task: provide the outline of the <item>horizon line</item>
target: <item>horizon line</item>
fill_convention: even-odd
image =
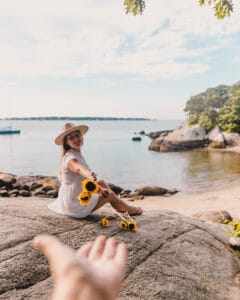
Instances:
[[[150,120],[153,118],[139,117],[109,117],[91,116],[78,117],[76,116],[30,116],[28,117],[8,117],[0,118],[0,120],[108,120],[132,120]]]

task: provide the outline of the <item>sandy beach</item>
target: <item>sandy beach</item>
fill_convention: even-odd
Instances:
[[[240,219],[240,183],[233,183],[218,189],[201,191],[199,192],[180,192],[172,196],[162,196],[146,197],[142,200],[137,200],[132,203],[135,205],[142,206],[145,211],[154,210],[168,210],[180,213],[186,216],[191,216],[196,213],[205,211],[222,210],[226,210],[231,214],[234,219]]]

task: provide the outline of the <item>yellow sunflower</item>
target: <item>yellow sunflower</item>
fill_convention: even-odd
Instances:
[[[101,226],[106,228],[109,227],[109,220],[106,218],[102,218],[100,221]]]
[[[120,223],[120,228],[123,230],[128,230],[128,223],[125,221],[121,220]]]
[[[92,195],[96,194],[98,192],[99,188],[97,182],[89,178],[87,179],[85,179],[82,183],[82,187],[84,192],[87,192],[91,194]]]
[[[91,201],[91,195],[90,193],[82,192],[82,194],[81,192],[77,198],[78,201],[79,199],[80,204],[86,206],[84,205],[88,205]]]
[[[128,230],[133,231],[135,231],[133,232],[137,231],[137,223],[135,221],[131,221],[127,223],[128,229]]]

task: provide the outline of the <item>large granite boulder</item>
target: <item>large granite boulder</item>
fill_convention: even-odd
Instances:
[[[87,220],[79,220],[55,214],[47,209],[48,199],[28,198],[29,202],[21,198],[0,198],[0,212],[1,218],[0,237],[0,299],[4,300],[11,299],[18,300],[23,299],[42,300],[49,299],[52,287],[52,282],[46,258],[40,253],[32,248],[32,240],[35,235],[42,232],[46,232],[56,235],[64,242],[75,248],[77,248],[85,242],[93,239],[99,234],[104,234],[108,236],[113,236],[119,241],[123,241],[128,245],[129,255],[126,278],[118,299],[125,300],[136,299],[207,300],[214,300],[235,299],[234,295],[240,296],[240,259],[227,245],[228,236],[225,231],[225,225],[219,224],[209,224],[171,212],[158,211],[145,213],[141,216],[136,217],[139,228],[136,233],[132,232],[121,231],[115,220],[111,220],[110,228],[101,228],[98,223],[99,215],[92,216]],[[101,215],[106,215],[109,209],[102,210]]]
[[[161,136],[153,140],[149,147],[149,150],[164,152],[178,151],[189,150],[194,148],[205,147],[208,142],[205,129],[201,126],[200,125],[196,125],[190,126],[185,125],[178,127],[172,132],[171,132],[165,136]]]
[[[108,185],[113,192],[118,195],[122,192],[124,191],[123,188],[117,185],[110,183],[108,183]]]
[[[239,133],[236,133],[222,132],[223,136],[227,146],[239,146],[240,144],[240,137]]]
[[[178,191],[175,189],[171,189],[173,190],[168,189],[158,186],[146,186],[139,188],[135,190],[134,194],[136,195],[149,196],[156,196],[169,194],[172,195],[177,193]]]
[[[168,134],[174,130],[161,130],[163,131],[159,131],[151,132],[147,134],[150,138],[155,139],[161,136],[162,137],[166,136]]]
[[[208,134],[209,143],[209,147],[212,148],[225,148],[225,140],[223,134],[218,126],[215,126]]]
[[[14,175],[2,173],[0,173],[0,187],[8,187],[16,183],[16,177],[15,179]]]
[[[223,211],[207,211],[199,212],[193,215],[193,217],[198,219],[200,220],[214,222],[220,223],[224,224],[224,223],[233,221],[233,219],[231,215],[226,211],[222,210]]]

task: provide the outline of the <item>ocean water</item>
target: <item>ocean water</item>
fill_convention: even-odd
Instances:
[[[90,129],[86,135],[82,152],[88,163],[97,174],[99,178],[104,178],[107,182],[111,182],[119,185],[126,189],[134,189],[146,185],[154,185],[182,190],[197,190],[205,188],[217,188],[221,185],[234,181],[238,181],[240,176],[240,156],[228,153],[212,153],[197,151],[190,151],[171,153],[160,153],[147,150],[151,140],[148,136],[142,136],[142,142],[132,142],[133,133],[143,130],[147,132],[161,130],[172,129],[181,124],[181,121],[152,121],[86,121],[81,123],[88,125]],[[0,135],[0,172],[6,172],[19,175],[48,175],[57,176],[60,160],[60,148],[54,144],[54,140],[66,121],[0,121],[0,128],[9,125],[22,130],[20,135]]]

